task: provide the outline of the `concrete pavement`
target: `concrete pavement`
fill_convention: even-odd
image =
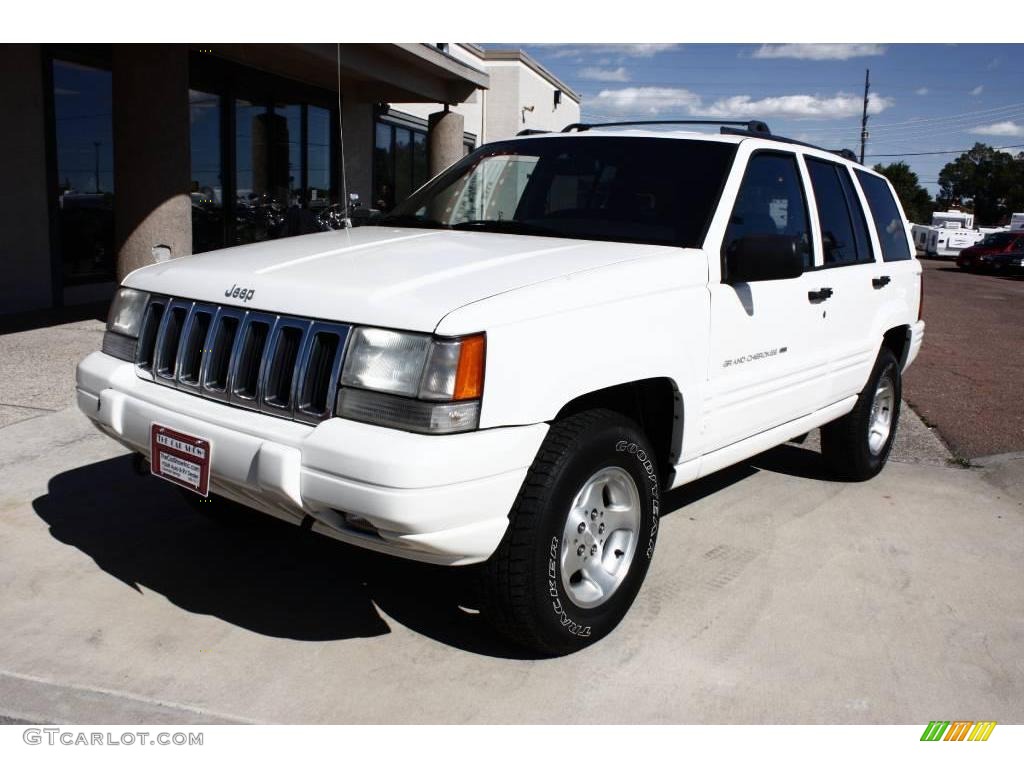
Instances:
[[[909,416],[900,429],[928,446],[909,449],[912,458],[935,451],[927,463],[892,462],[877,479],[860,485],[829,481],[810,437],[803,445],[787,445],[669,494],[655,562],[632,612],[616,632],[589,650],[565,659],[532,660],[489,634],[459,573],[376,556],[254,514],[229,528],[194,514],[167,483],[134,474],[130,458],[59,397],[71,397],[66,379],[32,387],[48,408],[0,428],[0,627],[0,717],[39,722],[390,722],[925,723],[937,717],[1024,722],[1024,589],[1024,505],[1020,457],[1003,457],[973,470],[949,465],[935,436]],[[34,371],[30,352],[6,358],[0,394],[18,394],[18,377]],[[95,327],[69,331],[65,343],[95,349],[100,341]],[[34,348],[10,336],[0,337],[0,347]]]

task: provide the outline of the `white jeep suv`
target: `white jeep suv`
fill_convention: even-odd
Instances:
[[[862,481],[881,471],[893,442],[901,400],[901,376],[922,342],[921,273],[900,204],[885,178],[842,155],[773,136],[761,122],[712,133],[575,125],[558,134],[532,135],[486,145],[455,164],[373,225],[237,247],[144,267],[127,276],[112,306],[102,351],[87,356],[77,369],[77,402],[101,430],[145,457],[152,473],[183,487],[207,508],[237,502],[347,542],[405,558],[450,565],[482,564],[484,610],[508,636],[545,654],[569,653],[609,633],[627,612],[648,570],[658,534],[660,494],[822,426],[822,452],[839,476]]]

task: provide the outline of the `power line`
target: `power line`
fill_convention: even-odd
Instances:
[[[948,150],[924,152],[905,153],[869,154],[865,157],[905,157],[931,155],[952,154],[960,154],[968,152],[973,148],[968,149]],[[1002,150],[1018,148],[1024,148],[1024,144],[1010,145],[999,147],[991,147],[995,150]]]

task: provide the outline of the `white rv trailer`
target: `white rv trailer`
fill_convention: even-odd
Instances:
[[[929,235],[926,250],[927,255],[933,258],[955,259],[963,249],[977,243],[985,236],[977,230],[947,226],[948,227],[935,227]]]

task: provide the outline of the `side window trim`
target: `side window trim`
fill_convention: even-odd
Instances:
[[[813,161],[830,166],[837,175],[844,175],[850,182],[850,186],[857,196],[856,201],[860,208],[860,215],[868,240],[869,258],[861,258],[858,248],[858,260],[853,262],[845,262],[830,264],[824,263],[824,239],[820,232],[817,233],[817,241],[820,245],[820,254],[816,255],[814,270],[826,270],[844,267],[852,267],[877,263],[879,250],[873,225],[873,220],[866,215],[866,201],[848,165],[812,155],[805,155],[805,161]],[[846,202],[847,214],[852,233],[856,228],[855,219],[856,213],[854,203],[848,196],[847,189],[837,176],[842,194]],[[815,223],[820,230],[820,212],[815,198]],[[813,185],[810,181],[808,168],[808,182],[813,195]]]
[[[888,263],[897,261],[914,260],[915,256],[915,246],[909,232],[905,232],[904,237],[908,254],[905,258],[887,260],[884,246],[875,219],[875,211],[868,201],[867,195],[861,182],[862,175],[866,178],[876,178],[881,181],[889,197],[902,221],[906,224],[906,216],[898,196],[888,180],[876,173],[871,173],[866,169],[862,170],[851,168],[855,179],[855,185],[866,204],[864,210],[871,213],[869,225],[875,239],[872,244],[876,247],[876,263]]]
[[[879,264],[883,262],[883,254],[881,246],[881,242],[876,229],[874,218],[865,193],[853,166],[845,165],[845,170],[852,183],[852,187],[855,191],[866,226],[869,238],[869,243],[873,257],[869,263]]]

